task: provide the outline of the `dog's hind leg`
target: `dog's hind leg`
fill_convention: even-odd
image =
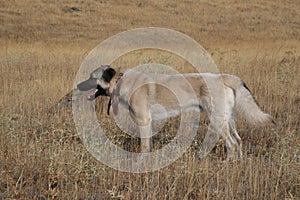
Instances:
[[[238,157],[241,157],[242,155],[242,141],[236,129],[236,124],[234,119],[232,119],[229,123],[229,127],[231,136],[234,138],[237,143],[237,149]]]
[[[224,127],[227,134],[229,133],[231,139],[236,147],[237,155],[234,156],[241,157],[242,155],[242,142],[240,137],[236,129],[236,121],[235,123],[236,117],[235,109],[236,99],[236,95],[233,89],[232,89],[228,87],[225,90],[226,94],[225,115],[226,127]]]
[[[226,143],[227,153],[227,160],[234,159],[235,159],[237,155],[239,156],[241,149],[240,145],[241,143],[241,139],[237,133],[235,126],[235,115],[234,111],[235,101],[235,97],[234,90],[228,87],[225,87],[225,105],[224,120],[222,124],[222,130],[221,134],[224,139]]]
[[[203,159],[206,155],[210,153],[210,151],[214,148],[218,141],[219,137],[219,136],[216,129],[212,126],[210,125],[206,134],[203,143],[202,141],[200,152],[199,150],[198,155],[199,159]]]
[[[237,155],[236,153],[239,145],[238,146],[238,142],[232,136],[230,131],[230,127],[229,123],[225,121],[222,126],[222,130],[221,135],[225,142],[227,151],[227,160],[235,160]]]

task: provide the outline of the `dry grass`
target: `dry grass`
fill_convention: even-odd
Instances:
[[[113,3],[104,0],[79,2],[63,1],[0,1],[0,28],[0,125],[0,199],[300,199],[300,159],[299,116],[300,112],[299,71],[300,60],[299,37],[299,3],[295,1],[285,4],[280,1],[267,1],[263,3],[236,2],[230,5],[223,1],[186,1],[176,4],[165,0],[158,3],[151,1],[117,1]],[[55,114],[49,113],[48,109],[71,89],[77,69],[85,55],[98,41],[125,29],[149,25],[168,27],[183,31],[205,45],[211,52],[221,71],[238,75],[244,80],[255,95],[262,108],[272,115],[278,123],[276,127],[255,128],[246,126],[241,119],[238,127],[244,143],[243,150],[246,156],[236,162],[220,162],[224,155],[224,148],[222,142],[206,159],[199,161],[196,155],[202,135],[205,131],[205,125],[200,125],[199,136],[190,149],[179,159],[171,165],[158,171],[145,174],[134,174],[119,172],[103,165],[88,153],[76,133],[68,108]],[[172,65],[187,66],[185,62],[166,54],[142,51],[121,58],[114,64],[127,67],[147,62],[157,61]],[[165,134],[155,140],[157,148],[169,141],[173,125],[171,121],[164,130]],[[119,145],[125,145],[129,136],[111,132],[106,133]],[[131,149],[139,148],[137,142],[132,140]],[[149,22],[152,16],[159,16],[156,22]],[[70,7],[78,7],[82,11],[71,11]],[[108,124],[107,116],[103,121]],[[122,26],[118,24],[121,19]]]
[[[263,199],[280,199],[284,198],[297,199],[299,195],[299,134],[299,122],[297,118],[299,114],[299,96],[296,92],[299,85],[297,81],[297,65],[300,61],[288,53],[279,54],[273,57],[259,55],[245,64],[243,70],[237,67],[225,70],[242,76],[253,90],[261,105],[277,119],[278,126],[259,129],[247,128],[242,124],[239,129],[245,143],[244,152],[248,155],[241,160],[235,162],[221,163],[217,157],[224,156],[222,145],[208,158],[203,161],[198,161],[195,155],[199,147],[196,142],[183,157],[170,166],[156,172],[141,175],[124,173],[113,170],[102,165],[87,152],[77,136],[72,123],[71,115],[47,115],[46,111],[59,97],[68,92],[72,86],[76,70],[73,66],[79,63],[83,54],[82,50],[69,47],[55,46],[57,47],[36,46],[5,44],[1,58],[1,94],[1,154],[1,178],[0,188],[2,197],[19,198],[23,197],[32,198],[90,198],[103,199],[107,198],[132,199],[206,199],[214,198]],[[108,135],[118,143],[122,145],[127,138],[123,135],[114,135],[110,131]],[[156,145],[161,145],[170,138],[166,134],[156,141]],[[138,145],[132,141],[132,150]],[[225,54],[222,59],[227,59]],[[199,134],[205,132],[201,130]]]
[[[169,0],[157,1],[152,0],[148,1],[136,0],[117,0],[113,1],[103,0],[94,0],[78,1],[64,0],[59,2],[52,0],[32,0],[26,1],[0,1],[0,35],[5,38],[30,42],[34,41],[63,42],[83,42],[90,41],[96,43],[122,31],[134,28],[149,26],[170,28],[186,33],[197,40],[206,45],[212,42],[235,42],[238,40],[276,40],[299,39],[299,13],[300,5],[298,1],[283,2],[280,0],[267,0],[263,1],[257,0],[250,1],[220,0],[213,0],[209,1],[205,0],[187,0],[179,2],[174,2]]]

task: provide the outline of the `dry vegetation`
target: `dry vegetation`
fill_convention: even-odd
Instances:
[[[296,1],[206,1],[184,1],[177,3],[168,0],[156,1],[137,1],[125,0],[109,1],[103,0],[69,1],[20,0],[20,1],[0,1],[0,179],[0,199],[300,199],[300,152],[299,119],[300,109],[299,74],[300,58],[300,3]],[[238,128],[244,142],[243,150],[245,155],[242,159],[232,162],[221,162],[224,156],[224,148],[221,140],[217,148],[206,159],[199,161],[196,156],[201,140],[201,133],[205,133],[205,124],[200,125],[199,138],[187,152],[173,164],[159,171],[143,174],[133,174],[117,171],[103,165],[90,155],[81,142],[75,130],[69,108],[60,107],[56,109],[56,113],[48,112],[49,108],[72,89],[73,81],[80,64],[87,53],[102,40],[119,32],[133,28],[154,26],[170,28],[181,31],[191,36],[209,50],[220,67],[220,71],[240,76],[253,92],[262,108],[273,116],[277,122],[277,126],[261,128],[248,127],[241,120]],[[134,52],[114,62],[117,65],[127,67],[146,62],[157,61],[173,64],[182,62],[171,56],[149,52]],[[160,137],[155,140],[157,147],[169,141],[173,125],[169,122]],[[111,131],[107,133],[116,143],[124,146],[129,136]],[[137,148],[138,144],[132,140],[131,144],[133,148]],[[107,115],[103,120],[108,123]]]

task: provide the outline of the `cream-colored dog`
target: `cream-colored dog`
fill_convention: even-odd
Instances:
[[[131,70],[127,70],[122,77],[114,69],[107,65],[105,65],[96,69],[90,74],[90,78],[77,86],[80,91],[87,91],[87,100],[93,100],[99,96],[107,96],[111,98],[111,103],[114,114],[117,115],[120,106],[125,107],[129,113],[134,122],[140,126],[141,152],[147,152],[151,151],[151,141],[152,131],[151,124],[152,120],[158,120],[178,115],[183,112],[192,110],[206,112],[210,120],[208,134],[221,136],[225,140],[227,151],[227,160],[242,155],[242,141],[236,129],[236,112],[241,113],[249,124],[259,125],[274,122],[271,116],[263,112],[256,103],[250,91],[241,79],[235,76],[226,74],[195,73],[185,74],[174,74],[170,75],[162,74],[152,74]],[[162,108],[151,113],[151,109],[157,105]],[[203,148],[200,157],[205,154],[207,150]]]

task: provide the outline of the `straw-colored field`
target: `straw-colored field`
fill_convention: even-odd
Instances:
[[[20,0],[20,1],[0,1],[0,180],[0,199],[296,199],[300,199],[300,132],[299,128],[300,102],[299,78],[300,72],[300,3],[296,1],[199,1],[193,0],[176,3],[172,1],[133,1],[129,0],[107,1],[92,0],[82,1],[64,1]],[[98,161],[87,151],[76,133],[72,119],[70,103],[49,112],[50,108],[72,89],[74,78],[81,63],[89,51],[103,40],[120,32],[134,28],[150,26],[163,27],[180,31],[192,37],[209,51],[222,72],[234,74],[242,78],[254,94],[260,106],[276,120],[277,125],[257,128],[246,125],[243,120],[239,120],[238,130],[242,138],[244,157],[239,160],[230,162],[222,162],[227,152],[221,140],[215,150],[203,160],[198,160],[197,153],[207,126],[206,121],[200,124],[199,135],[185,154],[173,164],[158,171],[141,174],[124,173],[105,166]],[[187,64],[175,56],[160,52],[146,50],[132,53],[120,58],[113,64],[125,68],[148,62],[158,62],[179,67],[184,66],[189,71]],[[109,137],[120,146],[128,145],[134,151],[139,149],[138,141],[120,132],[110,121],[106,114],[106,100],[102,110],[99,114]],[[162,133],[154,138],[154,145],[157,149],[168,143],[176,131],[176,122],[171,120],[164,127]],[[101,106],[101,100],[96,103]]]

